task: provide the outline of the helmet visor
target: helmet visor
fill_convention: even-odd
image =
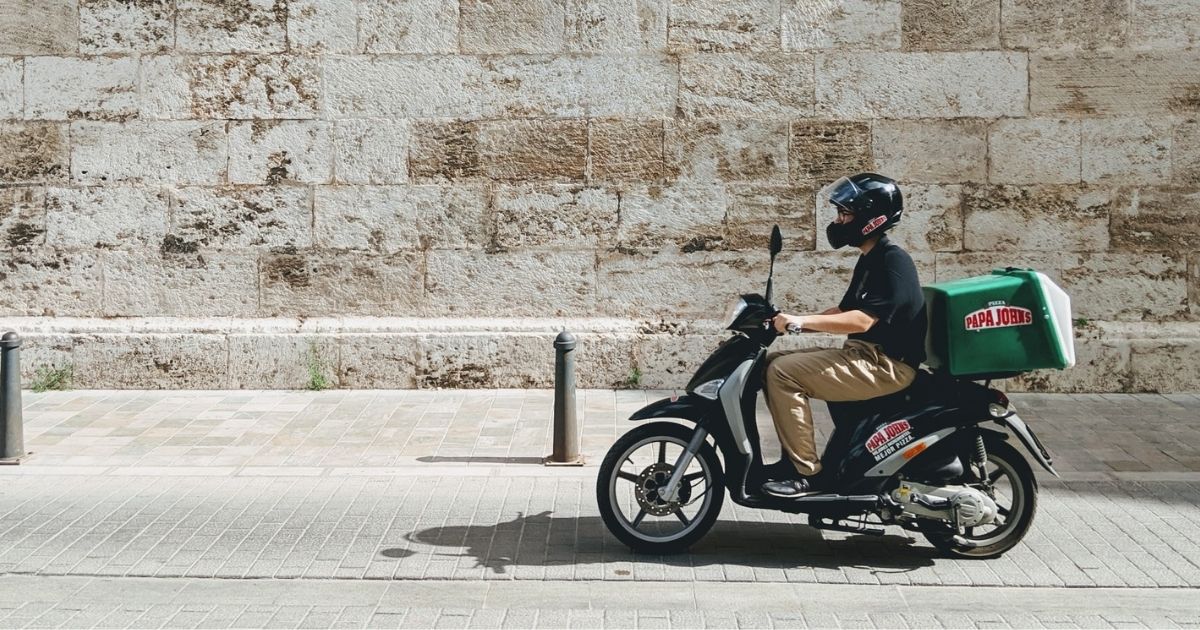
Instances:
[[[847,177],[842,177],[820,189],[818,193],[818,202],[832,204],[839,209],[851,210],[852,206],[850,202],[865,192]]]

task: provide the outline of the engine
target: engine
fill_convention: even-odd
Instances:
[[[905,481],[892,494],[893,500],[900,504],[906,513],[921,518],[932,518],[949,521],[958,528],[973,527],[993,523],[998,513],[998,507],[994,501],[984,493],[976,489],[963,486],[933,486]]]

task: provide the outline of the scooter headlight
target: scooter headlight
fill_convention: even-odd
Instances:
[[[724,379],[716,379],[704,383],[695,388],[692,393],[711,400],[717,400],[720,388],[726,380]]]
[[[733,323],[748,306],[747,302],[740,297],[728,310],[724,319],[726,327],[730,327]]]

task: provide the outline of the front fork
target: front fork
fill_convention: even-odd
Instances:
[[[659,489],[659,495],[664,502],[670,503],[678,500],[679,486],[686,470],[704,443],[708,435],[708,431],[698,424],[687,446],[676,460],[672,474],[664,487]]]

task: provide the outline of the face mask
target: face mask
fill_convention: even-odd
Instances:
[[[839,249],[847,245],[859,246],[866,239],[860,234],[860,229],[855,226],[853,222],[841,224],[834,222],[828,225],[826,229],[826,234],[829,244],[835,249]]]

